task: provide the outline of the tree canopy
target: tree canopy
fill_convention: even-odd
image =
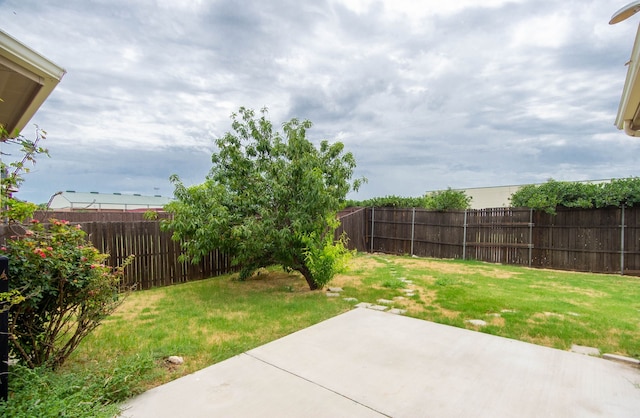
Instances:
[[[203,184],[186,187],[175,174],[171,179],[174,184],[176,200],[165,207],[174,217],[164,222],[164,228],[173,230],[173,238],[182,242],[186,259],[196,262],[216,248],[230,255],[234,264],[241,267],[240,278],[246,278],[259,268],[276,264],[301,273],[311,289],[321,288],[342,268],[347,253],[342,240],[334,241],[334,232],[338,225],[336,213],[350,190],[357,190],[362,180],[352,178],[356,163],[352,154],[344,151],[343,143],[322,141],[317,149],[306,137],[306,131],[312,127],[311,121],[292,119],[282,125],[282,132],[277,132],[268,118],[265,108],[258,117],[252,109],[242,108],[232,115],[232,131],[215,140],[217,151],[212,154],[212,167]]]
[[[556,181],[552,179],[541,185],[525,185],[511,196],[511,206],[516,207],[527,207],[538,210],[543,210],[549,213],[555,213],[556,207],[561,206],[571,208],[601,208],[611,206],[623,206],[631,207],[640,203],[640,178],[632,177],[633,178],[615,179],[605,183],[589,183]]]

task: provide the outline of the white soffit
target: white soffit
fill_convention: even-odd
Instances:
[[[22,130],[61,80],[66,71],[49,60],[0,30],[0,124],[4,125],[9,137],[13,137]]]

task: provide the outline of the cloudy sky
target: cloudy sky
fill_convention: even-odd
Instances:
[[[390,195],[415,196],[446,187],[463,188],[543,182],[550,178],[570,181],[640,176],[640,139],[630,138],[613,126],[640,14],[615,26],[607,25],[611,15],[629,0],[381,0],[0,0],[1,29],[66,69],[66,76],[31,121],[49,132],[45,143],[52,157],[40,159],[17,197],[40,203],[59,190],[65,190],[173,195],[169,175],[176,173],[188,184],[202,183],[210,167],[213,139],[230,130],[230,114],[241,106],[257,109],[268,107],[271,120],[277,125],[293,117],[310,120],[315,124],[308,137],[316,143],[323,139],[342,141],[358,160],[357,174],[370,180],[352,199]],[[31,124],[22,133],[32,139]]]

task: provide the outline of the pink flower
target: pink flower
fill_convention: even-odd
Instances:
[[[39,224],[40,222],[40,221],[36,219],[32,219],[30,222],[33,224]]]
[[[7,251],[7,248],[5,246],[1,246],[3,247],[0,247],[0,251]]]
[[[50,246],[49,245],[46,249],[49,251],[53,251],[53,248]]]

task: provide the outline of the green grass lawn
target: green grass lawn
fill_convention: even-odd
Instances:
[[[352,259],[350,271],[335,278],[331,285],[344,288],[340,298],[328,298],[323,291],[309,291],[304,279],[296,274],[285,274],[279,269],[267,269],[246,281],[237,281],[234,276],[224,276],[196,282],[132,293],[118,310],[84,341],[58,373],[98,376],[100,385],[119,388],[123,392],[113,399],[126,397],[192,372],[347,311],[357,302],[345,302],[346,297],[374,303],[379,299],[393,300],[393,307],[404,309],[409,316],[567,350],[573,344],[595,347],[605,352],[640,358],[640,279],[636,277],[551,271],[475,262],[361,254]],[[168,365],[164,360],[172,354],[184,357],[185,363],[179,366]],[[488,325],[479,328],[465,321],[482,318]],[[414,296],[406,296],[407,289],[414,289]]]
[[[345,290],[344,295],[372,303],[381,298],[394,300],[394,307],[406,309],[409,316],[557,348],[568,349],[574,344],[596,347],[602,352],[615,353],[638,358],[640,354],[640,278],[627,276],[579,273],[506,266],[470,261],[425,259],[379,255],[362,255],[353,260],[351,274],[337,278],[335,284],[341,283]],[[488,326],[478,327],[466,322],[472,319],[483,319]],[[403,298],[403,288],[416,288],[416,294],[408,298]],[[412,281],[412,285],[405,285],[401,279]]]

